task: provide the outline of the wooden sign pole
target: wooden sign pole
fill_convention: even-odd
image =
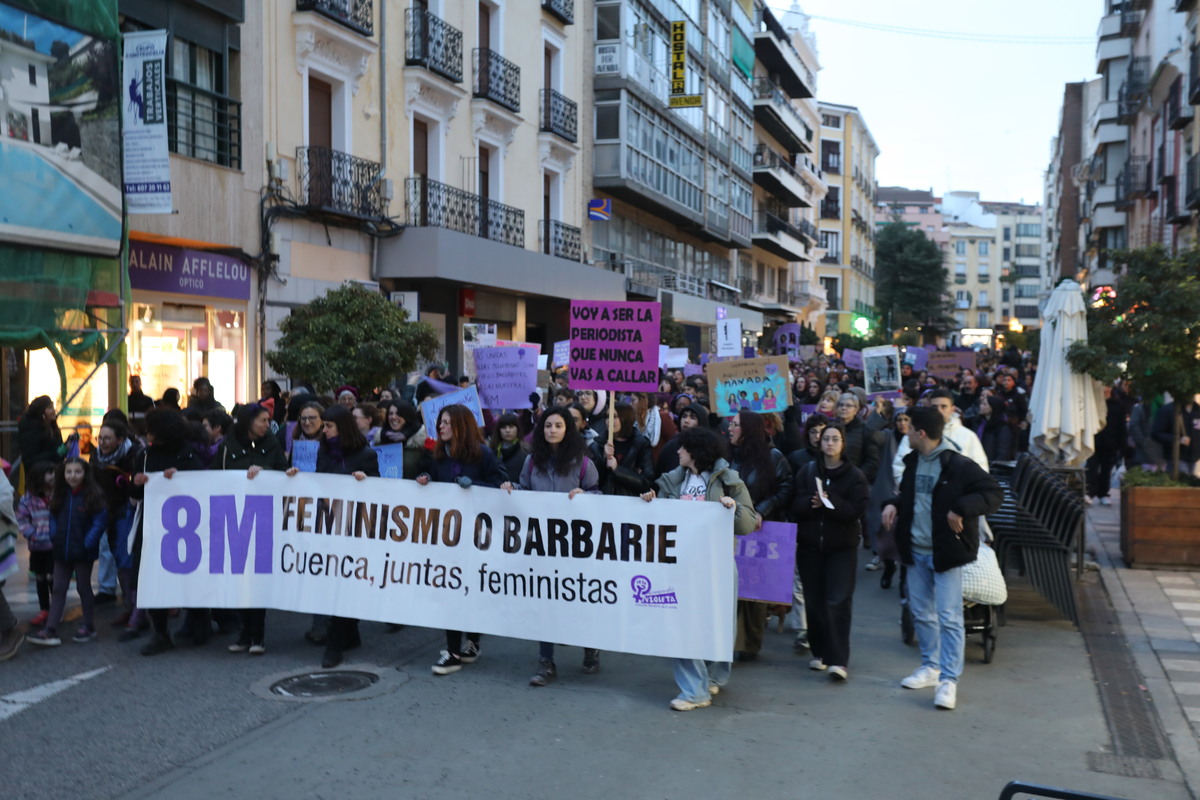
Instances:
[[[614,441],[615,413],[615,392],[609,391],[608,394],[608,444],[612,445]]]

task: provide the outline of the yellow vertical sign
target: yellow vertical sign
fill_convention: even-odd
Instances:
[[[687,21],[672,21],[671,26],[671,95],[685,95],[687,91],[686,86],[687,67],[686,62],[687,52],[686,31]]]

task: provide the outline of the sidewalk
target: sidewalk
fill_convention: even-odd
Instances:
[[[1099,565],[1100,576],[1130,653],[1143,680],[1142,690],[1147,691],[1191,793],[1200,797],[1200,665],[1200,572],[1153,569],[1130,569],[1120,554],[1120,493],[1114,490],[1110,496],[1112,505],[1095,504],[1087,509],[1087,547]],[[1110,720],[1110,725],[1120,724],[1120,720]]]

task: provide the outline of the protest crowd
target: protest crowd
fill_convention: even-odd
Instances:
[[[455,382],[434,366],[405,385],[362,390],[348,385],[324,395],[300,385],[285,394],[273,380],[263,384],[259,398],[227,410],[217,403],[207,378],[198,379],[182,406],[177,391],[149,399],[133,375],[126,411],[109,410],[97,431],[79,430],[63,438],[50,397],[35,398],[20,423],[18,465],[0,488],[0,534],[23,536],[40,610],[25,626],[0,603],[0,659],[12,658],[23,641],[43,649],[97,638],[96,606],[120,604],[111,635],[151,656],[225,635],[230,653],[266,654],[269,629],[266,609],[142,608],[137,582],[148,520],[139,512],[148,482],[190,471],[233,470],[252,480],[263,471],[308,472],[450,484],[475,492],[594,494],[720,503],[734,512],[730,542],[772,523],[794,523],[796,556],[790,604],[729,598],[736,642],[725,661],[674,659],[679,694],[670,705],[681,712],[710,705],[730,677],[730,661],[755,661],[772,618],[794,631],[794,649],[810,669],[836,682],[850,678],[853,595],[862,565],[885,591],[905,579],[922,661],[901,684],[910,689],[934,688],[936,708],[953,709],[963,666],[962,572],[988,538],[985,516],[1000,506],[1002,492],[988,465],[1012,460],[1029,445],[1028,400],[1037,369],[1027,353],[959,351],[956,365],[935,375],[911,349],[877,365],[843,354],[784,355],[783,392],[726,393],[708,382],[719,362],[659,369],[656,393],[572,388],[569,371],[560,368],[519,407],[471,409],[461,404],[441,405],[430,424],[421,407],[473,384],[466,375]],[[1088,469],[1088,495],[1105,504],[1112,471],[1122,460],[1162,467],[1171,442],[1162,429],[1174,410],[1116,389],[1107,390],[1110,420]],[[316,614],[306,634],[327,669],[361,643],[358,619]],[[448,676],[479,660],[487,642],[478,632],[449,630],[432,673]],[[558,677],[555,643],[539,643],[530,684],[545,687]],[[64,630],[63,615],[73,577],[83,615],[76,630]],[[581,668],[585,675],[601,670],[602,651],[584,647]],[[1190,440],[1181,458],[1195,462]],[[867,393],[882,381],[895,388]]]

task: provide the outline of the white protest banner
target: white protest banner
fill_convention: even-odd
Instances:
[[[122,164],[126,206],[129,214],[170,214],[173,210],[171,194],[170,161],[168,149],[167,104],[165,82],[167,32],[163,30],[123,33],[124,47],[121,86],[126,88],[122,132],[123,159]]]
[[[742,335],[742,322],[740,318],[727,318],[716,322],[717,337],[716,352],[717,357],[739,357],[743,356]]]
[[[447,406],[458,404],[467,406],[473,413],[479,426],[483,427],[484,423],[477,388],[473,386],[469,386],[463,389],[445,394],[427,398],[419,405],[423,420],[427,431],[431,437],[436,437],[436,422],[441,409]]]
[[[144,540],[139,581],[139,604],[145,607],[273,608],[447,629],[469,628],[482,633],[657,656],[729,660],[733,646],[733,514],[719,504],[658,499],[648,504],[637,498],[514,491],[511,495],[495,489],[370,478],[359,482],[348,476],[263,471],[251,482],[239,471],[152,475],[146,489]]]

